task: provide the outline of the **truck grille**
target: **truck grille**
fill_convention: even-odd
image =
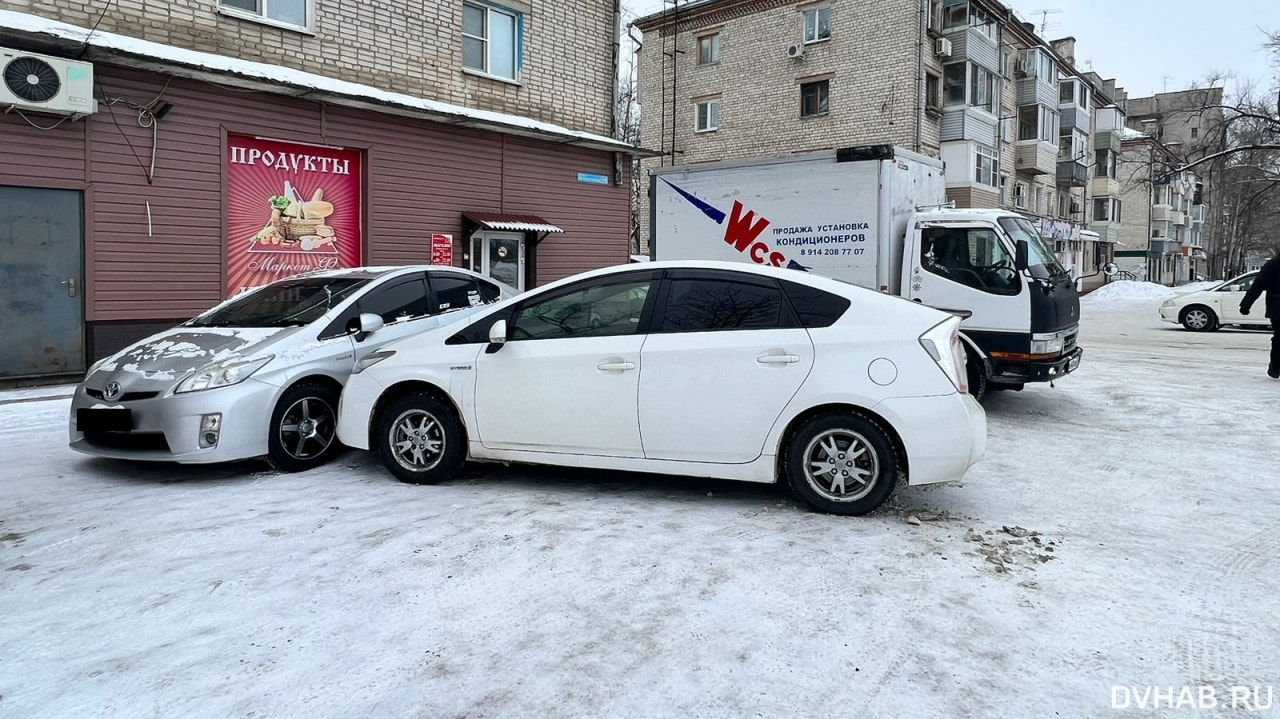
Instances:
[[[1070,354],[1076,349],[1077,343],[1078,333],[1065,337],[1063,341],[1063,354]]]

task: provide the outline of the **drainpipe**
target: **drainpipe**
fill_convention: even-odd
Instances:
[[[611,127],[611,137],[619,138],[619,127],[618,108],[620,96],[619,88],[621,30],[621,21],[622,17],[621,0],[614,0],[614,32],[612,52],[612,73],[611,78],[612,82]]]
[[[927,34],[927,25],[930,0],[920,0],[920,23],[917,53],[918,59],[916,98],[916,112],[914,152],[922,153],[922,129],[924,118],[924,102],[925,58],[924,54]]]

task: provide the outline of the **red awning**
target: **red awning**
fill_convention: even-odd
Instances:
[[[468,212],[462,214],[465,218],[483,229],[503,231],[549,233],[563,233],[564,230],[540,217],[532,215],[489,213],[476,213]]]

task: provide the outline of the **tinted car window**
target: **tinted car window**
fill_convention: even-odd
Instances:
[[[658,331],[663,332],[695,332],[746,329],[777,328],[783,326],[783,293],[776,287],[730,280],[708,279],[674,279],[669,281],[669,292]]]
[[[802,325],[807,328],[828,327],[836,321],[847,311],[851,304],[849,299],[810,286],[788,281],[781,281],[782,287]]]
[[[597,337],[636,334],[652,282],[648,279],[636,281],[590,286],[554,296],[522,307],[512,325],[512,340],[548,339],[572,337]]]
[[[429,274],[429,281],[434,292],[435,300],[434,312],[442,312],[491,302],[498,298],[499,292],[497,287],[488,283],[481,282],[469,276],[438,272]]]
[[[421,277],[417,277],[374,289],[369,294],[358,301],[359,312],[378,314],[386,324],[421,317],[428,314],[428,301],[426,286]]]

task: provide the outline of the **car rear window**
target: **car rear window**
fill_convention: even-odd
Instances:
[[[807,328],[816,328],[827,327],[834,323],[849,309],[851,302],[846,298],[806,285],[784,280],[781,284],[803,326]]]

